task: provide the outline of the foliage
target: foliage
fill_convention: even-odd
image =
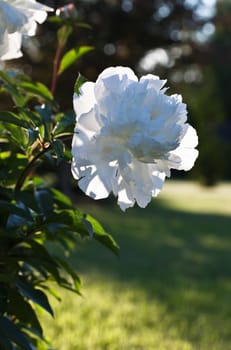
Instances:
[[[6,350],[14,350],[18,349],[29,350],[47,347],[37,311],[41,308],[53,316],[53,311],[47,295],[53,295],[59,300],[59,296],[53,288],[52,283],[81,295],[81,285],[80,278],[65,257],[56,256],[50,246],[59,245],[65,254],[82,238],[94,238],[117,254],[119,248],[113,239],[94,218],[81,212],[74,207],[69,198],[56,189],[47,185],[43,178],[36,175],[36,169],[46,161],[56,165],[65,160],[70,160],[71,155],[66,146],[66,141],[72,137],[75,121],[74,113],[69,111],[64,112],[60,111],[58,104],[46,86],[39,82],[34,82],[26,75],[12,71],[0,72],[0,92],[11,96],[13,103],[11,111],[0,111],[0,208],[1,212],[0,231],[0,348]],[[77,58],[89,49],[81,48],[72,58],[63,56],[61,71],[65,69]]]
[[[231,68],[230,63],[228,59],[224,59],[224,57],[230,57],[231,53],[230,39],[231,31],[230,20],[231,22],[231,4],[229,0],[221,0],[217,2],[217,12],[215,17],[213,21],[216,27],[216,30],[210,44],[210,49],[208,61],[212,64],[214,68],[214,72],[216,76],[217,86],[224,105],[224,109],[225,119],[221,129],[221,133],[224,140],[226,144],[226,150],[225,154],[226,162],[226,178],[231,178],[231,159],[229,156],[231,149],[231,142],[230,138],[231,130],[231,102],[229,90],[229,84],[231,77]]]
[[[222,177],[224,173],[226,163],[225,150],[225,144],[221,134],[219,131],[224,120],[225,117],[223,101],[218,88],[216,80],[216,76],[211,66],[209,66],[203,71],[204,77],[202,82],[193,84],[189,87],[185,86],[184,90],[185,94],[184,94],[189,106],[189,111],[192,116],[197,129],[200,142],[200,154],[195,168],[193,171],[196,176],[204,185],[209,186],[215,185]],[[216,159],[216,167],[214,164],[214,159]]]

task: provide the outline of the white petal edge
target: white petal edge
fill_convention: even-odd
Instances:
[[[198,137],[196,131],[191,125],[187,124],[186,127],[186,131],[184,135],[178,148],[177,147],[174,151],[170,152],[170,157],[171,159],[171,155],[179,157],[180,162],[179,163],[179,164],[176,163],[174,168],[178,170],[182,170],[186,171],[190,170],[193,166],[197,158],[199,153],[197,149],[194,148],[198,145]]]
[[[75,94],[74,92],[73,99],[73,106],[76,114],[77,120],[81,115],[89,112],[93,107],[96,101],[95,102],[94,89],[94,85],[96,85],[92,82],[86,82],[81,86],[80,91],[80,95]]]

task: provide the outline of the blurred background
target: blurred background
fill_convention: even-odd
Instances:
[[[123,214],[116,204],[116,200],[108,202],[100,201],[100,205],[76,192],[75,200],[80,209],[94,215],[113,236],[122,248],[119,259],[92,241],[80,242],[69,258],[84,282],[82,298],[61,290],[62,303],[56,305],[56,317],[55,322],[44,314],[44,324],[49,337],[56,349],[67,350],[231,350],[231,344],[231,219],[231,88],[231,0],[80,0],[74,2],[76,7],[75,16],[77,25],[70,37],[66,50],[79,46],[92,45],[96,48],[81,58],[59,78],[55,95],[63,109],[71,109],[74,84],[79,72],[89,80],[95,80],[100,72],[108,66],[122,65],[132,67],[138,76],[152,73],[168,80],[169,94],[180,93],[188,106],[189,121],[197,130],[199,137],[199,157],[192,172],[173,174],[174,181],[167,181],[162,192],[145,210],[135,207]],[[48,21],[39,28],[38,35],[24,41],[24,57],[13,61],[0,63],[1,67],[18,69],[49,86],[51,86],[53,63],[57,42],[57,23]],[[66,176],[68,170],[62,163],[60,174],[64,184],[71,183],[71,175]],[[67,5],[70,1],[51,1],[42,1],[55,8]],[[7,105],[9,101],[6,96],[2,96],[1,105]],[[67,185],[66,192],[71,190]]]
[[[106,67],[118,65],[128,66],[135,70],[138,76],[150,73],[158,75],[163,79],[168,79],[169,93],[179,93],[183,95],[183,99],[188,105],[189,121],[198,130],[200,155],[193,170],[188,174],[180,174],[180,177],[192,177],[209,186],[216,184],[220,180],[227,180],[231,178],[231,103],[230,92],[231,70],[231,0],[80,0],[73,2],[76,8],[75,17],[78,24],[86,23],[90,26],[77,26],[68,41],[67,50],[73,47],[84,45],[92,45],[96,48],[84,56],[60,78],[56,93],[57,99],[63,108],[68,109],[72,107],[72,96],[74,83],[79,71],[89,80],[95,80],[100,72]],[[57,43],[57,24],[46,22],[39,30],[38,35],[24,40],[24,57],[8,63],[30,75],[36,80],[40,80],[49,86],[51,81],[53,61]],[[57,9],[70,3],[64,0],[56,1],[48,0],[42,2]]]

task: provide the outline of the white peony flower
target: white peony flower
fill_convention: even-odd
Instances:
[[[49,7],[39,3],[34,0],[0,0],[0,60],[5,60],[10,59],[17,58],[22,56],[21,47],[22,39],[22,35],[34,36],[36,32],[37,23],[43,23],[46,19],[47,15],[47,11],[54,11]]]
[[[187,170],[191,169],[199,153],[195,148],[199,142],[195,129],[187,123],[187,111],[180,95],[173,95],[169,96],[165,94],[167,89],[163,87],[166,82],[151,74],[144,76],[139,80],[131,69],[123,67],[107,68],[101,73],[95,83],[87,82],[82,85],[80,97],[74,94],[74,106],[77,122],[72,143],[72,152],[73,156],[72,171],[74,178],[78,180],[79,187],[89,196],[95,199],[106,198],[111,191],[118,197],[118,203],[122,210],[133,206],[136,202],[140,207],[144,207],[150,202],[151,198],[157,196],[163,185],[166,176],[170,177],[170,169]]]

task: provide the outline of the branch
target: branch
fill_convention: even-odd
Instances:
[[[36,161],[40,158],[51,148],[51,144],[50,144],[41,150],[30,162],[25,168],[21,174],[17,182],[15,187],[15,191],[20,191],[23,185],[26,178],[34,166]]]

